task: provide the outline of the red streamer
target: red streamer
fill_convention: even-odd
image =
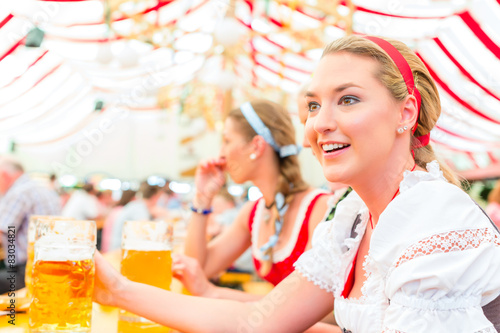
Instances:
[[[20,98],[28,92],[35,87],[49,76],[54,73],[57,69],[61,67],[62,63],[61,63],[57,65],[45,74],[39,79],[30,87],[21,94],[15,98],[18,99]],[[0,106],[3,106],[8,104],[12,101],[10,101],[6,103],[2,105]]]
[[[448,144],[441,141],[440,140],[433,137],[433,143],[441,146],[446,147],[447,150],[450,150],[455,152],[464,153],[470,152],[472,151],[461,148],[460,149]]]
[[[0,22],[0,28],[1,28],[14,17],[13,16],[12,14],[9,14],[5,19]]]
[[[500,121],[499,121],[488,116],[473,107],[468,103],[462,99],[455,93],[451,89],[437,74],[418,52],[415,54],[417,54],[425,65],[429,71],[429,72],[435,81],[454,99],[460,104],[471,111],[473,113],[481,117],[482,118],[500,125]]]
[[[364,7],[356,6],[355,5],[355,10],[372,14],[389,17],[407,19],[444,19],[448,17],[453,16],[454,14],[446,16],[434,16],[424,17],[412,16],[398,15],[386,13],[369,9]]]
[[[496,99],[500,101],[500,98],[480,83],[461,65],[457,60],[446,48],[439,38],[436,37],[432,39],[436,42],[436,43],[441,49],[455,65],[461,72],[463,75],[467,77],[470,81],[474,83],[479,87],[485,92]]]
[[[492,40],[490,38],[483,30],[480,25],[471,15],[468,11],[463,12],[458,15],[472,31],[481,41],[496,57],[500,59],[500,47]]]
[[[489,152],[487,153],[489,158],[490,158],[490,161],[494,164],[498,163],[499,162],[497,158],[493,155],[491,151],[487,151]]]
[[[467,155],[474,165],[474,166],[476,169],[480,169],[480,167],[477,163],[477,161],[476,161],[472,152],[465,152],[466,156]]]
[[[482,144],[486,146],[500,148],[500,142],[495,142],[480,140],[464,136],[457,133],[453,132],[438,125],[435,125],[435,128],[451,136],[471,142],[476,143]]]
[[[20,45],[24,44],[25,38],[24,36],[21,40],[20,40],[9,49],[4,55],[0,56],[0,61],[1,61],[6,57],[15,51]]]
[[[29,65],[23,73],[17,76],[10,82],[2,87],[3,88],[10,86],[12,84],[28,71],[29,69],[37,63],[48,53],[48,50],[47,50],[41,54],[33,63]]]

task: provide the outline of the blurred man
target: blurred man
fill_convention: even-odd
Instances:
[[[125,221],[158,220],[168,217],[168,212],[164,209],[156,205],[161,195],[161,190],[158,186],[154,186],[144,183],[140,187],[137,199],[132,201],[125,205],[116,218],[113,228],[110,245],[110,250],[116,249],[120,248],[123,226]]]
[[[99,207],[98,200],[95,194],[94,186],[91,184],[84,184],[81,190],[77,190],[72,193],[68,201],[64,207],[62,213],[63,216],[71,217],[77,220],[93,220],[97,218],[99,214]]]
[[[21,164],[13,158],[5,156],[0,156],[0,233],[3,251],[4,264],[0,264],[0,293],[4,293],[12,289],[10,285],[15,285],[15,290],[24,287],[25,266],[27,257],[27,232],[30,215],[59,215],[61,210],[59,197],[56,192],[30,179],[28,175],[24,175],[24,170]]]

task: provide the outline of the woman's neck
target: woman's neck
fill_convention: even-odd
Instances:
[[[272,168],[268,168],[265,172],[261,172],[256,178],[251,181],[260,191],[263,195],[264,200],[266,206],[270,206],[274,202],[279,180],[279,170]]]
[[[352,187],[365,203],[371,215],[373,225],[376,225],[380,216],[387,206],[399,192],[399,186],[404,176],[404,171],[408,170],[412,170],[415,166],[413,159],[412,160],[411,155],[409,159],[398,164],[388,164],[391,165],[395,165],[390,169],[384,169],[382,173],[378,173],[374,170],[370,175],[366,175],[362,180],[352,185]]]

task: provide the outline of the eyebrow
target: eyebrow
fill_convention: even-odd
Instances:
[[[358,85],[351,82],[348,82],[336,87],[336,88],[332,90],[336,93],[338,93],[348,88],[353,87],[361,88],[362,90],[362,87]],[[314,92],[308,91],[307,91],[304,96],[307,97],[316,97],[316,95]]]

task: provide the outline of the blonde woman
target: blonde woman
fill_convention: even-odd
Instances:
[[[288,112],[277,104],[264,100],[245,103],[241,107],[230,112],[225,123],[222,140],[222,147],[218,158],[200,163],[195,176],[196,192],[192,206],[193,214],[189,225],[185,248],[185,253],[199,261],[207,277],[212,277],[229,267],[246,249],[251,248],[256,271],[264,279],[276,285],[294,270],[293,264],[304,251],[310,247],[310,239],[314,229],[325,215],[328,196],[325,192],[310,187],[302,180],[297,155],[300,149],[295,143],[295,132]],[[224,181],[226,172],[237,183],[252,182],[262,192],[263,197],[256,202],[247,202],[243,207],[233,223],[211,242],[206,243],[206,227],[213,197],[218,193]],[[218,288],[209,292],[223,298],[253,299],[256,297],[232,290]]]
[[[296,269],[263,299],[253,303],[193,298],[161,291],[125,280],[97,255],[97,286],[95,296],[98,301],[122,307],[172,327],[191,332],[302,332],[326,314],[334,301],[336,319],[343,332],[362,333],[401,332],[496,332],[500,323],[489,314],[498,314],[500,310],[490,312],[500,293],[500,242],[498,232],[483,211],[458,186],[452,172],[438,162],[428,142],[428,137],[440,114],[440,103],[436,86],[421,60],[402,42],[371,37],[350,36],[339,39],[327,46],[315,72],[307,94],[309,113],[306,132],[312,148],[320,162],[327,179],[348,184],[355,190],[339,204],[332,223],[322,224],[316,229],[311,250],[304,253],[295,265]]]

